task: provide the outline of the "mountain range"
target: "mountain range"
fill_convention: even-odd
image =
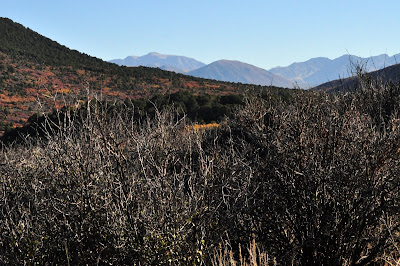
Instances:
[[[400,54],[394,55],[390,57],[386,54],[381,54],[383,55],[373,56],[368,58],[364,58],[352,55],[344,55],[335,59],[331,59],[323,57],[314,58],[304,62],[294,63],[286,67],[278,67],[270,69],[270,72],[297,83],[301,88],[308,88],[312,87],[335,80],[353,76],[357,66],[360,66],[364,71],[369,72],[374,71],[396,64],[399,59],[400,61]]]
[[[127,66],[136,66],[140,65],[150,67],[158,67],[162,69],[179,73],[183,73],[198,77],[223,81],[236,82],[261,85],[271,85],[290,88],[297,86],[306,89],[317,86],[324,83],[353,76],[355,70],[357,66],[362,67],[364,71],[368,72],[375,71],[396,64],[400,58],[400,54],[389,56],[386,54],[364,58],[353,55],[344,55],[334,59],[330,59],[325,57],[318,57],[302,62],[297,62],[285,67],[275,67],[267,70],[248,64],[238,61],[220,60],[207,65],[190,57],[165,55],[153,52],[141,57],[134,56],[130,56],[124,59],[118,59],[112,60],[109,62]]]
[[[124,59],[115,59],[108,62],[118,65],[132,67],[138,66],[155,67],[165,70],[185,74],[196,77],[221,81],[260,85],[270,85],[280,87],[293,88],[294,83],[280,76],[271,73],[263,69],[243,62],[230,60],[220,60],[207,65],[190,57],[171,55],[166,55],[154,52],[152,52],[143,56],[129,56]]]

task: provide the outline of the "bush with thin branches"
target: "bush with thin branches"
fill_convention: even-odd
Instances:
[[[298,93],[285,103],[267,96],[247,98],[247,103],[234,117],[211,129],[193,130],[189,123],[172,109],[157,111],[153,119],[136,120],[133,107],[92,101],[79,110],[65,109],[37,123],[41,137],[23,136],[23,142],[2,146],[0,153],[0,264],[138,264],[221,264],[217,261],[239,261],[244,258],[257,258],[271,264],[319,265],[366,264],[399,257],[395,249],[399,232],[400,121],[398,116],[400,88],[398,84],[375,83],[365,80],[355,92],[332,94],[313,92]],[[253,243],[249,249],[240,249],[249,243]]]

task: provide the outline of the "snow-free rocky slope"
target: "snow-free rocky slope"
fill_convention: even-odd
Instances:
[[[221,81],[238,82],[246,84],[267,85],[271,85],[280,87],[293,88],[293,83],[288,80],[277,75],[271,73],[261,68],[245,63],[239,61],[225,60],[219,60],[203,67],[190,72],[187,74],[194,76],[203,78],[219,80]]]

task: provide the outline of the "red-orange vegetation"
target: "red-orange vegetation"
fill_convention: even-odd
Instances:
[[[189,88],[200,88],[200,85],[195,81],[189,81],[185,83],[185,86]]]
[[[85,70],[80,69],[75,72],[80,75],[84,75],[85,74]]]

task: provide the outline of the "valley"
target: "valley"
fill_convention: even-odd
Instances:
[[[107,62],[62,45],[10,19],[0,17],[0,265],[242,265],[398,265],[400,236],[400,65],[396,64],[396,56],[381,55],[368,61],[354,57],[356,75],[336,80],[347,69],[346,55],[336,59],[320,58],[268,70],[234,60],[219,60],[207,65],[192,58],[154,53]],[[295,84],[308,87],[299,89]]]

